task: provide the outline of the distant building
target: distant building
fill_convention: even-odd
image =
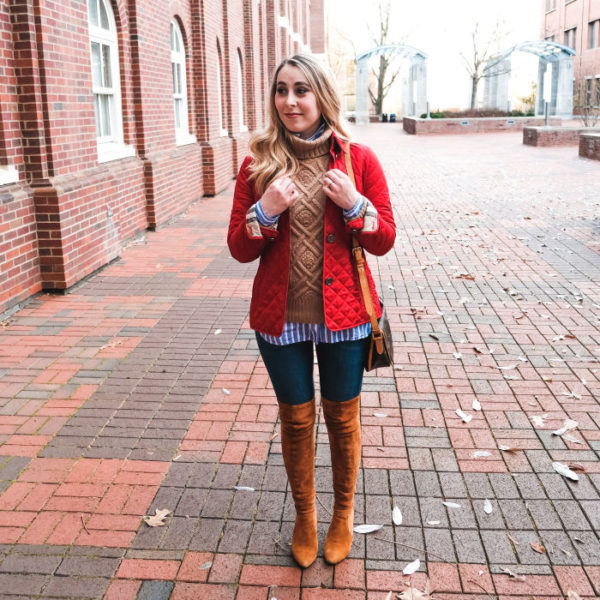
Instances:
[[[541,38],[563,44],[575,50],[574,63],[574,90],[576,113],[578,104],[584,101],[588,104],[600,106],[600,0],[544,0]]]
[[[316,31],[314,52],[324,54],[324,0],[91,0],[14,0],[0,2],[0,313],[40,290],[66,289],[119,255],[125,242],[146,229],[159,227],[204,195],[213,195],[230,184],[247,149],[250,132],[264,123],[264,92],[274,67],[284,56],[312,48],[311,27]]]

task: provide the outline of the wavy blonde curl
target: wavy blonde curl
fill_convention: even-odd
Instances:
[[[341,139],[346,140],[350,138],[347,126],[342,114],[341,99],[333,74],[328,67],[309,54],[297,54],[283,60],[277,68],[273,76],[267,99],[268,124],[265,128],[254,133],[249,143],[252,159],[249,169],[257,191],[261,196],[270,183],[278,177],[284,175],[293,176],[299,168],[299,163],[288,140],[289,134],[280,119],[275,106],[275,96],[279,72],[286,65],[297,67],[302,71],[314,94],[323,120]]]

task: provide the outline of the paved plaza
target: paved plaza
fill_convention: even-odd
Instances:
[[[0,597],[135,600],[390,600],[408,589],[434,589],[433,598],[479,600],[593,598],[600,596],[600,171],[599,163],[577,157],[577,149],[523,147],[520,133],[434,137],[405,136],[399,124],[378,124],[356,129],[356,137],[375,148],[387,173],[399,232],[393,252],[369,262],[379,279],[395,337],[396,366],[366,375],[362,399],[363,456],[356,497],[355,524],[384,525],[372,534],[356,534],[351,556],[335,568],[319,560],[306,571],[296,567],[289,553],[294,512],[282,460],[276,402],[247,320],[255,264],[239,264],[230,257],[225,240],[234,184],[218,197],[202,199],[165,228],[130,243],[121,258],[62,296],[40,294],[0,325]],[[333,502],[326,429],[319,415],[316,476],[321,546]],[[149,526],[142,517],[169,510],[162,526]],[[418,558],[419,570],[409,578],[401,571]],[[556,472],[556,463],[566,465],[578,482]],[[393,507],[400,508],[402,523],[393,524]]]

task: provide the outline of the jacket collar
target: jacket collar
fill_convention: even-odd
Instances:
[[[330,154],[334,160],[341,151],[341,153],[345,152],[349,143],[344,141],[337,135],[335,131],[332,131],[331,138],[331,143]]]

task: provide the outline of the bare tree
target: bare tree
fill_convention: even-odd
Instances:
[[[483,39],[479,29],[479,22],[475,23],[471,36],[472,45],[470,55],[466,56],[463,52],[459,52],[471,80],[471,95],[470,106],[471,110],[475,109],[478,88],[480,81],[484,78],[509,72],[506,70],[492,69],[499,63],[493,61],[494,54],[499,51],[500,44],[505,35],[502,29],[501,23],[498,20],[492,33],[487,39]]]
[[[376,82],[376,93],[369,86],[369,94],[371,101],[374,105],[376,114],[381,114],[384,100],[400,71],[400,65],[395,70],[391,70],[392,64],[396,55],[392,52],[386,52],[378,55],[378,67],[370,70]],[[374,34],[372,39],[376,46],[385,46],[401,42],[392,42],[390,39],[390,4],[389,0],[384,4],[379,1],[378,10],[379,14],[378,31]]]

